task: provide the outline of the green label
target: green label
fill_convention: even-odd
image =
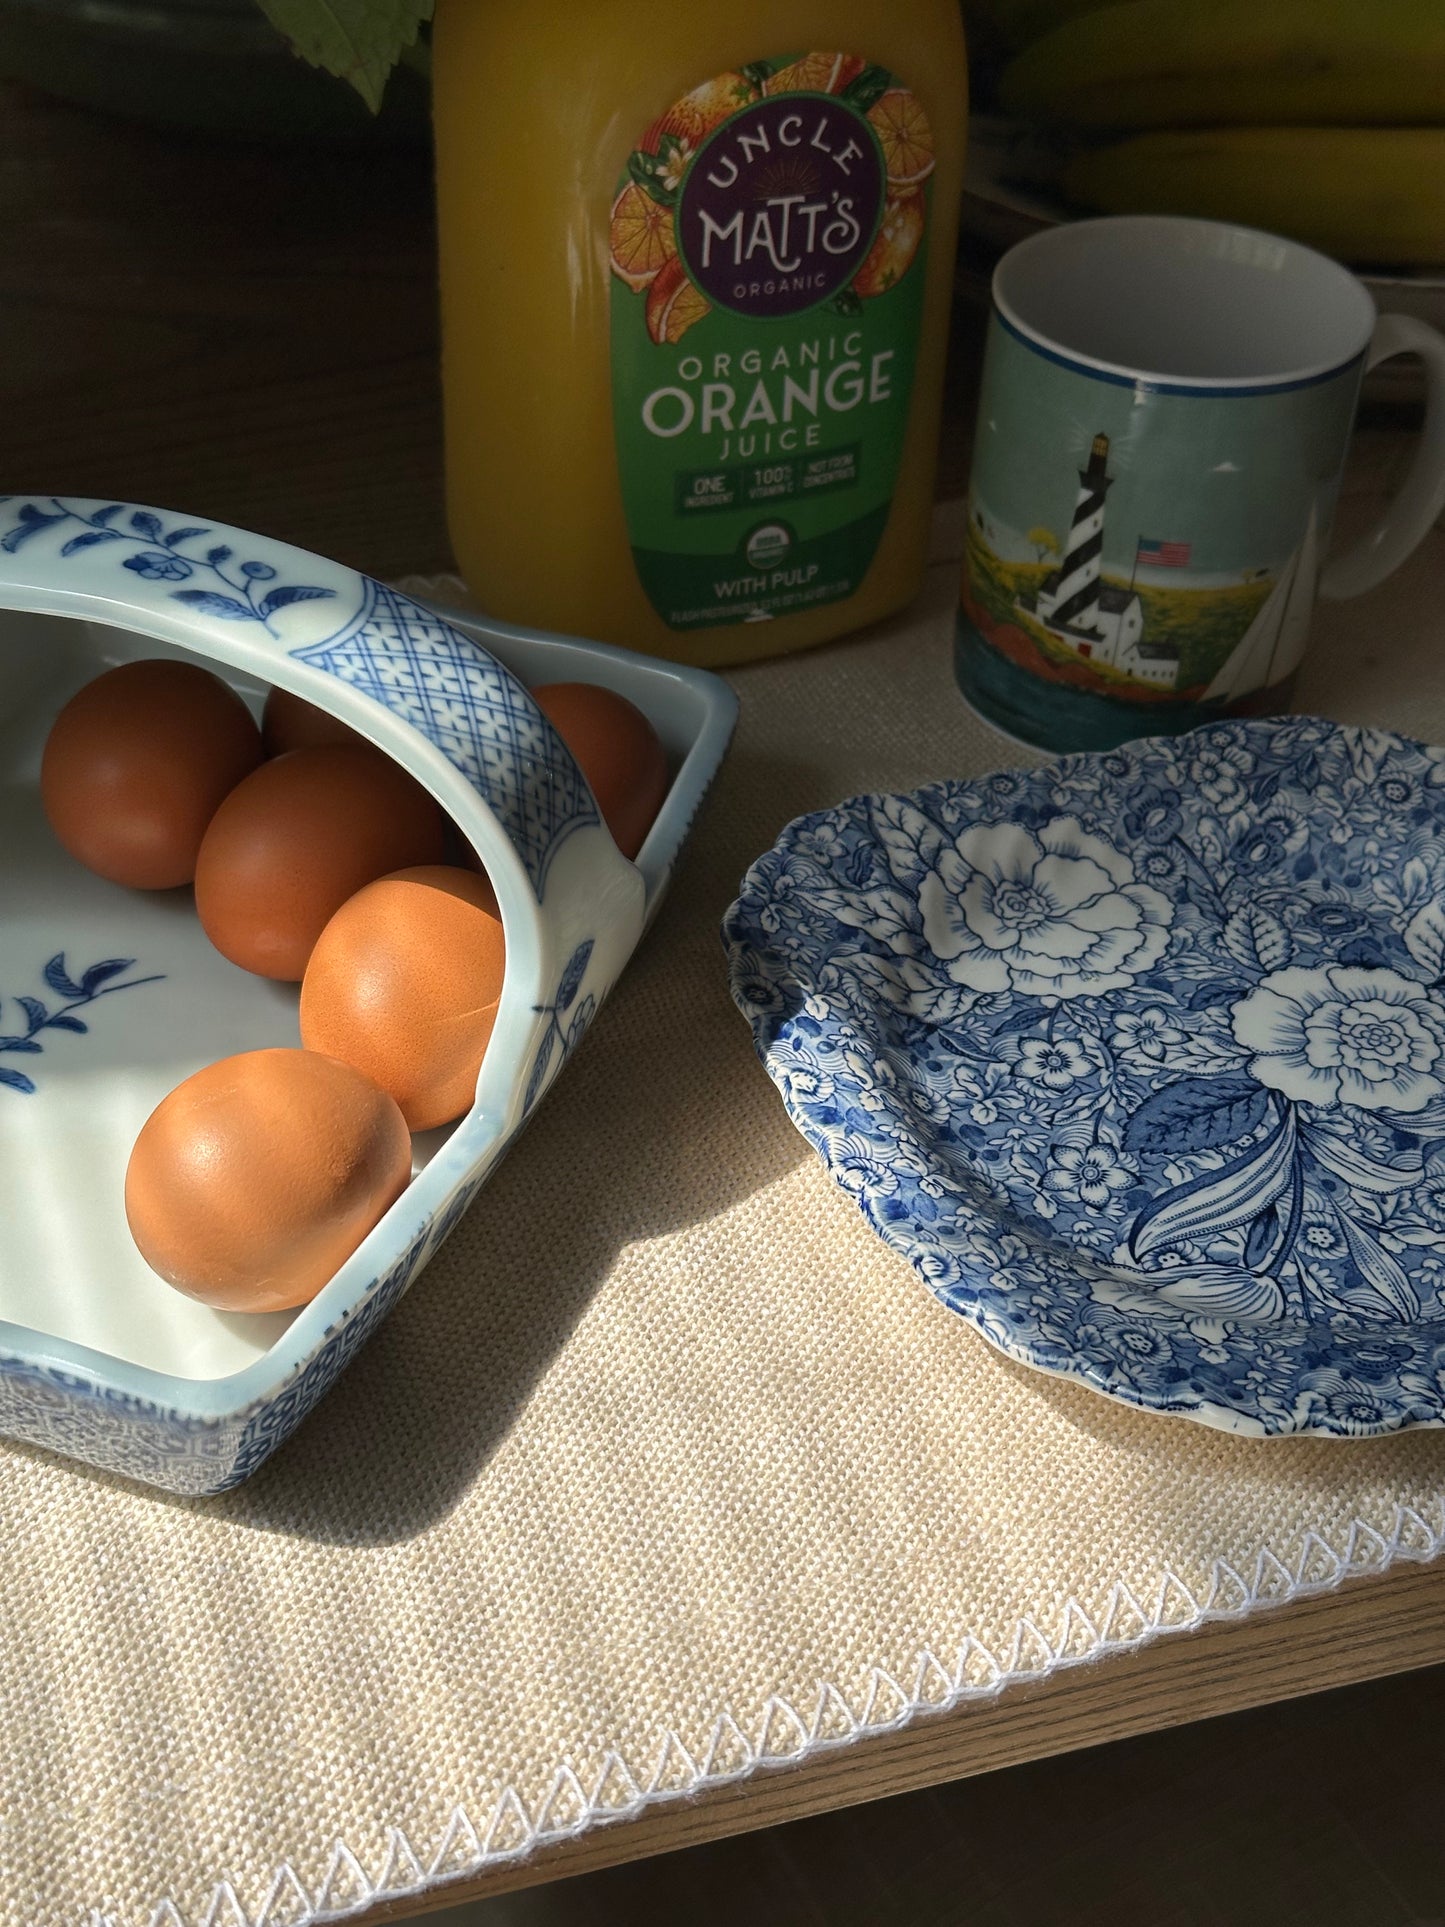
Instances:
[[[675,103],[645,133],[619,183],[611,212],[611,360],[616,452],[633,559],[651,603],[678,630],[767,619],[845,599],[862,585],[888,517],[908,415],[924,289],[933,135],[917,98],[887,71],[853,54],[810,53],[760,61],[708,81]]]

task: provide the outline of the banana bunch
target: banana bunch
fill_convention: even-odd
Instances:
[[[1445,7],[1440,0],[1129,0],[1075,17],[1022,50],[1002,76],[999,98],[1005,110],[1078,128],[1127,130],[1221,124],[1418,124],[1445,119]]]
[[[1013,49],[1027,46],[1075,17],[1111,4],[1117,4],[1117,0],[964,0],[966,23],[970,29],[981,22],[998,41]]]
[[[1399,265],[1445,265],[1445,0],[1063,0],[987,0],[998,34],[1018,48],[998,79],[999,104],[1008,112],[1078,137],[1063,168],[1063,189],[1080,206],[1111,212],[1170,212],[1234,220],[1290,234],[1350,261]]]
[[[1179,213],[1236,222],[1288,235],[1348,261],[1403,266],[1445,266],[1445,127],[1323,127],[1285,126],[1154,131],[1106,147],[1078,149],[1065,166],[1064,181],[1071,201],[1108,212]]]

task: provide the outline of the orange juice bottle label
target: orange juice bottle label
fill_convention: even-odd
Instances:
[[[917,97],[888,71],[852,53],[811,52],[761,60],[703,82],[661,114],[643,134],[618,184],[611,212],[611,370],[616,452],[633,559],[645,591],[664,622],[680,630],[780,617],[846,598],[862,585],[888,517],[908,415],[922,307],[934,153],[932,133]]]

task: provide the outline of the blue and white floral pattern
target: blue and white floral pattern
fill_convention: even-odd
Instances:
[[[522,859],[540,899],[553,856],[572,830],[600,822],[592,794],[558,732],[503,663],[432,610],[383,584],[279,545],[142,506],[55,496],[0,496],[0,557],[18,555],[81,580],[127,602],[145,582],[160,601],[249,633],[263,631],[306,665],[324,671],[412,724],[485,796]],[[295,642],[297,604],[334,603],[318,619],[334,618],[327,634],[302,620],[306,641]],[[330,573],[333,584],[285,578]],[[272,560],[245,551],[254,545],[268,548]]]
[[[535,1014],[550,1018],[537,1047],[524,1096],[523,1115],[529,1114],[546,1085],[555,1055],[558,1051],[555,1075],[580,1042],[597,1010],[597,998],[591,993],[576,1001],[595,947],[595,939],[587,938],[575,947],[564,968],[551,1004],[534,1007]],[[570,1018],[564,1029],[563,1019],[570,1012]]]
[[[255,623],[275,635],[272,617],[281,609],[298,602],[333,598],[334,589],[317,585],[277,582],[277,569],[264,561],[239,559],[229,542],[203,544],[213,530],[177,520],[169,530],[156,511],[113,502],[96,508],[79,507],[59,497],[19,500],[0,535],[0,549],[12,555],[38,536],[51,531],[64,538],[58,553],[63,560],[99,547],[115,545],[120,567],[146,580],[189,585],[168,592],[171,599],[204,614],[227,621]]]
[[[1252,1434],[1367,1435],[1445,1421],[1445,753],[1387,734],[1298,719],[1225,722],[1188,735],[892,797],[866,797],[794,823],[750,872],[726,923],[734,995],[794,1119],[882,1236],[909,1258],[933,1291],[1008,1353],[1137,1405]]]
[[[63,1000],[55,1009],[34,993],[20,993],[13,998],[23,1017],[22,1028],[0,1034],[0,1054],[35,1056],[43,1053],[42,1033],[52,1030],[85,1035],[90,1026],[75,1013],[114,993],[163,980],[163,972],[119,982],[112,981],[134,967],[134,959],[106,958],[86,968],[77,980],[71,975],[63,952],[50,957],[42,973],[47,989]],[[33,1075],[16,1067],[0,1065],[0,1087],[24,1095],[33,1095],[37,1088]],[[4,1000],[0,998],[0,1016],[4,1010]]]

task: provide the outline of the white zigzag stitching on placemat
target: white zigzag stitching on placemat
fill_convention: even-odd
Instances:
[[[644,1785],[615,1749],[605,1756],[589,1794],[570,1766],[559,1766],[533,1820],[515,1787],[501,1789],[482,1835],[462,1807],[456,1807],[429,1862],[417,1853],[401,1828],[389,1827],[383,1865],[373,1881],[345,1842],[336,1841],[319,1890],[310,1898],[288,1860],[279,1867],[255,1918],[245,1912],[230,1881],[221,1881],[194,1927],[317,1927],[354,1918],[375,1904],[433,1893],[445,1885],[527,1857],[533,1850],[773,1767],[797,1766],[822,1751],[847,1746],[871,1734],[898,1730],[918,1717],[996,1698],[1011,1684],[1042,1679],[1055,1672],[1146,1645],[1156,1638],[1332,1591],[1348,1577],[1381,1572],[1397,1561],[1427,1562],[1445,1550],[1445,1493],[1434,1496],[1443,1520],[1434,1528],[1412,1507],[1398,1506],[1391,1536],[1355,1519],[1343,1554],[1312,1530],[1306,1531],[1294,1573],[1267,1547],[1261,1548],[1249,1580],[1226,1561],[1216,1561],[1203,1602],[1167,1568],[1148,1609],[1122,1580],[1112,1588],[1099,1626],[1072,1598],[1066,1602],[1053,1643],[1027,1615],[1018,1622],[1005,1663],[968,1634],[951,1669],[928,1647],[919,1653],[910,1692],[881,1666],[870,1671],[863,1712],[855,1713],[835,1684],[820,1681],[811,1721],[779,1694],[764,1701],[755,1745],[726,1710],[716,1717],[700,1764],[670,1729],[661,1736],[654,1770]],[[160,1901],[145,1927],[191,1927],[171,1900]],[[117,1917],[92,1908],[79,1927],[122,1927]]]

